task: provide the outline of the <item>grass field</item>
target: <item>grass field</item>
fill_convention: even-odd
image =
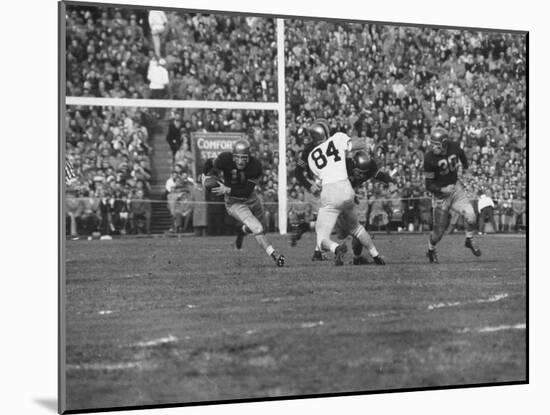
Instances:
[[[66,241],[66,348],[68,409],[209,401],[486,383],[526,381],[526,240],[524,236],[486,236],[477,238],[484,255],[478,259],[463,247],[463,236],[446,236],[439,246],[440,265],[429,265],[425,257],[426,235],[381,235],[374,239],[388,266],[333,266],[332,261],[311,263],[313,235],[306,235],[297,248],[290,248],[285,237],[270,235],[274,245],[286,255],[287,267],[278,269],[249,236],[241,253],[232,249],[233,238],[154,238],[101,241]]]

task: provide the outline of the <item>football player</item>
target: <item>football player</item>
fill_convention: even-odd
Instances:
[[[316,119],[309,128],[309,133],[313,141],[313,146],[305,156],[308,169],[321,180],[320,206],[315,227],[317,239],[317,245],[320,249],[329,250],[335,254],[334,264],[339,266],[343,264],[343,258],[348,249],[345,243],[339,244],[329,238],[339,217],[344,228],[348,230],[349,234],[355,237],[365,246],[373,245],[370,237],[363,226],[359,224],[354,204],[355,194],[349,179],[346,164],[346,157],[349,152],[365,147],[364,140],[351,138],[347,135],[341,132],[331,135],[328,123],[325,119]],[[308,188],[314,194],[319,192],[318,185],[314,183]],[[375,257],[379,254],[374,251]]]
[[[223,152],[212,162],[205,164],[204,173],[208,176],[216,174],[224,180],[218,181],[217,186],[211,189],[212,193],[219,195],[223,195],[227,212],[240,223],[235,244],[237,249],[241,249],[245,234],[253,234],[258,243],[273,260],[278,267],[284,266],[285,258],[274,249],[264,233],[265,214],[263,205],[255,192],[255,188],[262,173],[262,167],[260,161],[250,155],[250,146],[247,140],[237,140],[233,146],[232,152]]]
[[[466,224],[466,232],[465,247],[470,249],[475,256],[481,256],[481,250],[473,243],[473,235],[476,225],[476,215],[468,197],[462,185],[458,180],[458,173],[459,161],[463,169],[468,169],[468,161],[464,152],[457,143],[450,141],[447,130],[438,126],[431,131],[431,150],[426,153],[424,161],[425,187],[432,194],[433,214],[433,228],[429,239],[427,256],[430,263],[438,263],[438,258],[435,246],[441,239],[449,223],[449,218],[451,210],[460,214],[464,217]]]
[[[351,158],[346,158],[346,167],[349,179],[354,189],[371,179],[377,180],[387,184],[395,182],[390,175],[379,169],[375,160],[370,157],[365,151],[359,150]],[[359,239],[352,235],[352,250],[354,254],[353,261],[353,265],[363,265],[368,263],[367,258],[362,255],[363,245]],[[344,220],[345,216],[339,216],[335,226],[335,232],[340,239],[345,239],[349,234],[349,230]],[[376,265],[385,265],[385,261],[378,253],[370,236],[367,240],[367,247]],[[305,187],[311,186],[302,167],[296,167],[296,176],[301,184]],[[297,242],[309,226],[305,226],[297,231],[292,238],[294,244]],[[312,260],[320,260],[322,255],[320,249],[316,247]],[[303,166],[303,163],[299,163],[298,166]]]

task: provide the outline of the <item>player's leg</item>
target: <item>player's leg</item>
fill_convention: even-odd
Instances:
[[[450,198],[443,199],[434,199],[433,204],[433,221],[432,230],[429,237],[427,257],[431,263],[438,263],[436,248],[437,243],[442,239],[443,235],[449,224],[449,210]]]
[[[335,265],[343,265],[343,257],[347,250],[345,243],[340,245],[329,238],[335,225],[339,214],[339,210],[335,208],[327,206],[322,206],[319,210],[316,225],[316,234],[317,246],[322,250],[330,251],[335,254]]]
[[[339,220],[344,223],[349,233],[353,237],[352,246],[355,255],[354,262],[364,262],[358,258],[362,251],[358,245],[366,248],[376,264],[379,265],[385,265],[385,262],[379,254],[375,246],[371,237],[364,227],[359,223],[355,205],[343,210],[340,216]]]
[[[369,260],[363,255],[362,254],[363,250],[363,246],[361,242],[355,237],[352,237],[352,251],[354,255],[353,260],[353,265],[365,265],[369,263]]]
[[[265,234],[265,229],[267,229],[264,207],[259,199],[256,197],[246,202],[248,204],[249,211],[253,216],[247,220],[255,225],[254,229],[247,225],[251,230],[257,242],[274,261],[278,267],[282,267],[285,261],[285,257],[275,250]],[[256,223],[254,223],[254,219]]]
[[[349,222],[348,216],[345,212],[341,212],[338,217],[333,231],[337,238],[342,240],[347,238],[348,235],[351,235],[350,229],[353,229],[353,224]],[[352,250],[354,255],[352,263],[355,265],[365,265],[369,263],[368,259],[362,255],[363,247],[362,243],[356,238],[352,236]]]
[[[481,251],[474,242],[473,236],[476,229],[477,217],[473,207],[465,191],[460,187],[455,193],[451,207],[451,208],[463,216],[465,223],[466,230],[465,235],[465,247],[470,249],[475,256],[481,256]]]

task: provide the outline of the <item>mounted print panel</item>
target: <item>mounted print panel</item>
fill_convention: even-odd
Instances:
[[[527,383],[527,235],[528,229],[527,32],[338,20],[322,17],[277,16],[92,3],[60,2],[61,145],[62,164],[60,315],[59,412],[144,408]]]

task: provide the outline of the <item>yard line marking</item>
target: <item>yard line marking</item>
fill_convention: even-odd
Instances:
[[[372,318],[386,316],[395,315],[399,313],[395,311],[387,311],[389,312],[368,313],[367,316],[368,318]],[[361,319],[364,320],[366,319]]]
[[[314,322],[304,323],[300,325],[302,329],[303,328],[313,328],[315,327],[324,325],[324,322],[322,321],[318,321],[320,322]]]
[[[177,341],[178,339],[170,334],[169,336],[153,340],[134,343],[133,346],[144,347],[152,347],[165,344],[178,342]]]
[[[485,299],[481,299],[471,300],[460,302],[461,301],[451,302],[447,302],[432,304],[428,305],[427,310],[431,310],[448,307],[454,307],[471,304],[488,303],[496,302],[506,298],[509,296],[507,293],[500,293],[502,294],[497,294]]]
[[[504,330],[521,329],[526,329],[526,324],[522,323],[523,324],[509,325],[504,325],[493,327],[485,327],[478,330],[480,332],[491,332]]]
[[[262,304],[263,303],[272,302],[280,302],[282,298],[276,297],[272,298],[265,298],[261,299]]]
[[[66,366],[66,370],[88,370],[111,371],[120,370],[137,369],[141,370],[154,368],[154,365],[150,363],[146,363],[139,361],[137,362],[130,362],[108,363],[94,363],[74,364],[70,364]]]
[[[526,324],[524,323],[519,323],[521,324],[510,325],[490,326],[474,329],[466,328],[458,331],[461,333],[475,332],[482,333],[494,332],[498,331],[509,330],[522,330],[526,329]]]

